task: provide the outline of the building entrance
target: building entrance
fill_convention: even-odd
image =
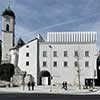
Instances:
[[[51,84],[51,76],[49,72],[47,71],[41,71],[39,77],[39,85],[46,85],[44,86],[49,85]]]
[[[42,77],[42,85],[49,85],[48,77]]]
[[[96,86],[100,86],[100,56],[98,56],[97,61],[97,79],[95,79],[95,84]]]

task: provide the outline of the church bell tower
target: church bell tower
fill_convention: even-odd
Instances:
[[[3,11],[2,16],[2,63],[9,63],[9,51],[13,46],[14,48],[15,42],[15,15],[13,11],[11,9],[9,5],[8,8]]]

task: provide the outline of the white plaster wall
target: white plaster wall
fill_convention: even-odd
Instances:
[[[37,40],[35,40],[31,42],[25,45],[19,49],[19,55],[18,66],[22,71],[26,71],[28,73],[26,74],[31,74],[35,79],[36,85],[37,83]],[[26,61],[29,61],[29,66],[26,66]],[[29,52],[29,57],[26,57],[26,53]],[[28,44],[29,48],[26,48],[26,47]]]
[[[4,16],[6,17],[2,17],[2,30],[6,30],[6,26],[8,23],[9,27],[9,31],[13,32],[14,31],[15,19],[13,17],[9,16]],[[11,20],[8,21],[5,19],[9,18]]]
[[[84,85],[85,81],[84,83],[85,78],[94,78],[94,68],[96,71],[96,57],[94,56],[96,53],[96,45],[95,43],[85,44],[78,44],[80,45],[74,44],[67,44],[61,43],[63,44],[57,43],[59,44],[55,43],[56,44],[52,43],[53,44],[45,43],[40,43],[39,49],[40,51],[39,55],[40,63],[39,61],[40,65],[40,71],[45,70],[49,71],[53,76],[53,83],[63,83],[61,82],[66,81],[70,84],[74,85],[78,85],[78,81],[77,68],[75,68],[74,62],[78,60],[74,57],[74,51],[79,51],[80,58],[79,63],[81,71],[80,74],[81,81],[81,85]],[[58,66],[57,67],[53,67],[53,61],[57,61]],[[89,66],[87,69],[85,66],[85,61],[89,61]],[[66,61],[68,62],[68,67],[64,67],[63,62]],[[47,51],[47,57],[43,57],[43,51]],[[57,51],[57,57],[53,57],[53,51]],[[85,51],[89,51],[89,57],[85,57]],[[68,53],[68,57],[64,57],[64,51],[67,51]],[[43,67],[43,61],[46,61],[47,62],[47,66],[45,67]],[[53,46],[52,47],[52,49],[49,48],[49,45]],[[51,66],[52,68],[52,69],[50,68]]]
[[[9,51],[13,46],[13,39],[14,29],[15,23],[15,19],[9,16],[4,16],[6,17],[2,17],[2,61],[6,61],[5,60],[9,61]],[[7,23],[9,26],[9,32],[6,32],[6,27]],[[10,20],[9,21],[7,20],[9,17]]]
[[[13,37],[12,33],[8,33],[2,32],[3,36],[2,34],[2,60],[8,60],[10,58],[6,55],[9,55],[9,51],[12,47],[12,43],[13,43],[12,39]]]
[[[15,49],[11,49],[10,52],[10,63],[14,65],[16,67],[17,67],[18,61],[18,51]]]

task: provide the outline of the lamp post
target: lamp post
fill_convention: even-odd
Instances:
[[[79,60],[79,55],[77,56],[78,68],[78,77],[79,85],[79,89],[81,89],[80,78],[80,71]]]
[[[80,62],[79,62],[81,55],[81,50],[80,52],[81,49],[78,43],[78,49],[77,60],[78,66],[77,64],[78,68],[78,72],[77,70],[78,74],[78,81],[79,91],[81,89],[81,85],[80,78],[80,70],[81,72],[80,67]]]
[[[23,76],[23,90],[25,90],[25,83],[26,71],[25,72]]]
[[[51,81],[53,77],[52,76],[52,55],[51,54],[52,50],[52,46],[50,45],[49,44],[50,52],[50,68],[51,74],[50,79],[51,83],[50,92],[52,92],[52,81]]]

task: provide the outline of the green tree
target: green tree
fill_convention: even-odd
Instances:
[[[14,74],[14,65],[10,64],[1,64],[0,67],[0,80],[9,81],[10,81],[10,79]]]

